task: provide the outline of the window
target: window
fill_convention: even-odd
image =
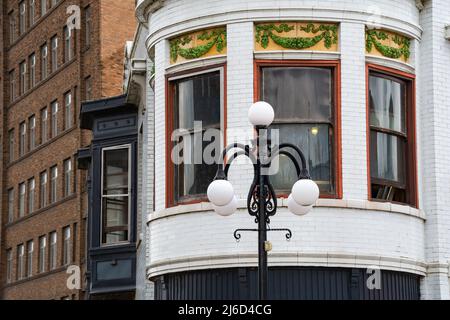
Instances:
[[[20,280],[24,279],[25,277],[25,258],[24,245],[22,244],[23,245],[19,245],[17,251],[17,279]]]
[[[222,99],[223,95],[223,83],[221,71],[218,70],[172,81],[170,81],[170,86],[173,98],[172,105],[173,113],[171,116],[173,120],[173,128],[170,128],[170,132],[179,131],[180,133],[176,136],[172,142],[172,146],[179,145],[190,146],[191,150],[185,151],[183,164],[173,166],[173,170],[168,178],[169,195],[174,189],[174,195],[169,196],[169,205],[174,205],[181,202],[199,198],[203,198],[206,193],[209,183],[214,179],[217,168],[215,164],[193,164],[195,159],[192,158],[194,154],[194,150],[204,149],[210,142],[199,142],[194,137],[195,134],[203,134],[196,129],[193,122],[197,121],[202,122],[202,130],[213,129],[221,130],[221,115],[223,103]],[[215,141],[216,147],[220,148],[221,141]],[[190,159],[186,154],[192,155]],[[190,140],[193,143],[185,143]],[[201,147],[197,145],[201,143]]]
[[[74,51],[73,34],[73,30],[66,27],[68,26],[64,27],[64,40],[65,38],[64,47],[64,62],[66,63],[70,61],[74,56]]]
[[[49,266],[50,270],[52,270],[56,269],[57,265],[57,234],[56,232],[52,232],[50,235],[50,243],[49,262]]]
[[[36,83],[36,55],[33,53],[29,58],[29,69],[30,67],[29,73],[30,71],[29,79],[30,85],[30,89],[35,87]]]
[[[27,129],[25,121],[20,124],[20,128],[19,145],[19,156],[21,157],[25,155],[26,151],[26,137]]]
[[[21,35],[25,33],[26,29],[26,18],[27,20],[26,13],[26,4],[25,0],[24,0],[20,2],[19,7],[19,34]]]
[[[52,116],[51,117],[51,134],[52,138],[56,137],[58,134],[58,102],[56,101],[54,102],[52,102],[51,107]]]
[[[33,273],[33,259],[34,247],[34,243],[33,241],[29,241],[27,244],[27,277],[32,277]]]
[[[91,44],[92,24],[91,7],[89,6],[88,5],[85,9],[85,42],[86,48],[89,48]]]
[[[21,218],[25,216],[25,205],[26,189],[26,185],[25,183],[21,183],[19,186],[19,217]]]
[[[45,80],[47,78],[48,74],[48,48],[47,44],[44,44],[41,48],[41,80]]]
[[[47,0],[41,0],[41,17],[45,15],[47,12]]]
[[[15,70],[13,70],[9,72],[10,92],[10,102],[14,102],[14,101],[16,97],[16,79]]]
[[[6,281],[8,284],[12,282],[13,261],[12,249],[8,249],[7,252],[7,257],[6,274]]]
[[[273,105],[276,116],[272,128],[279,130],[280,143],[290,143],[300,148],[305,156],[311,177],[319,186],[322,196],[336,197],[338,193],[336,179],[337,174],[336,131],[337,124],[336,115],[335,89],[336,83],[335,66],[313,66],[297,64],[288,65],[284,64],[274,64],[270,65],[261,64],[260,75],[260,99]],[[274,188],[279,191],[288,194],[298,177],[294,164],[287,156],[282,155],[279,159],[279,172],[271,177]],[[297,159],[298,163],[301,163],[300,159],[295,153],[291,152]]]
[[[42,172],[40,175],[40,208],[45,208],[47,205],[48,198],[47,183],[48,177],[47,172]]]
[[[13,11],[11,12],[10,12],[8,16],[9,20],[9,38],[10,44],[14,43],[16,40],[16,19],[15,12]]]
[[[130,146],[103,149],[103,168],[102,191],[102,245],[110,245],[129,241],[129,221],[130,199]]]
[[[15,210],[14,201],[14,189],[9,189],[8,192],[8,223],[12,223],[14,220],[14,208]]]
[[[36,118],[34,115],[30,117],[28,123],[29,121],[29,148],[30,150],[34,150],[36,147]]]
[[[71,253],[72,255],[71,248],[71,231],[70,227],[67,227],[63,229],[64,240],[63,245],[63,265],[69,265],[71,262]]]
[[[58,68],[58,40],[57,36],[54,36],[51,40],[51,68],[52,72],[55,72]]]
[[[10,129],[8,133],[9,154],[9,162],[13,162],[15,159],[15,153],[14,155],[15,150],[14,145],[15,147],[15,141],[14,137],[15,133],[14,129]]]
[[[45,108],[41,110],[41,142],[42,144],[47,142],[48,138],[48,113],[47,108]]]
[[[35,22],[36,11],[35,0],[29,0],[29,18],[30,26],[33,26]]]
[[[35,179],[33,178],[28,181],[28,211],[30,214],[34,212],[35,208],[35,192],[36,186]]]
[[[72,100],[72,96],[71,92],[67,92],[69,93],[66,93],[64,98],[65,102],[64,119],[65,117],[65,129],[67,130],[73,127],[73,121]]]
[[[92,99],[92,81],[91,76],[89,76],[85,79],[86,93],[86,100],[88,101]]]
[[[64,161],[64,193],[65,197],[70,196],[72,193],[73,180],[72,175],[73,175],[72,164],[72,160],[70,159]]]
[[[50,189],[50,203],[52,204],[56,202],[57,200],[57,186],[58,172],[58,168],[55,166],[50,169],[51,174]]]
[[[20,71],[20,81],[19,85],[20,89],[20,94],[23,95],[27,90],[27,64],[24,60],[20,65],[19,67]]]
[[[404,203],[417,206],[415,186],[414,140],[413,111],[411,96],[412,81],[373,71],[369,73],[369,114],[370,136],[370,164],[371,198],[375,200]]]
[[[20,80],[19,84],[20,90],[20,95],[23,95],[27,90],[27,64],[24,60],[21,64],[20,62],[19,70],[20,69]]]
[[[43,236],[39,238],[39,258],[38,256],[39,262],[39,273],[44,273],[46,270],[46,258],[47,244],[47,240],[45,236]]]

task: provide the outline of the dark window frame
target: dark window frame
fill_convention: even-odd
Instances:
[[[343,199],[342,182],[342,169],[341,124],[341,64],[339,60],[255,60],[254,67],[254,101],[256,102],[261,100],[261,95],[262,69],[269,67],[295,67],[328,68],[332,70],[333,92],[333,102],[334,106],[333,113],[333,121],[332,126],[334,134],[333,149],[330,158],[333,162],[334,174],[334,193],[321,193],[320,198],[327,199]],[[282,192],[278,194],[278,198],[286,198],[290,195]],[[280,143],[283,142],[282,137],[280,137]]]
[[[171,140],[172,134],[174,130],[174,110],[175,84],[177,80],[193,77],[199,75],[217,72],[220,72],[221,76],[221,113],[220,126],[222,132],[226,132],[227,124],[227,67],[226,62],[209,66],[198,68],[188,70],[174,73],[166,74],[166,155],[166,208],[169,208],[181,205],[186,205],[199,203],[207,201],[207,193],[200,195],[185,197],[182,199],[177,201],[175,198],[175,166],[171,160],[171,156],[173,144]],[[226,146],[226,135],[223,136],[222,146]]]
[[[369,201],[380,202],[385,202],[403,205],[408,205],[415,208],[419,207],[417,175],[417,160],[416,137],[416,109],[415,86],[415,75],[394,69],[373,64],[367,64],[366,79],[366,90],[367,134],[367,166],[368,188],[368,195]],[[405,173],[406,177],[405,188],[405,202],[401,202],[390,200],[386,200],[374,198],[372,192],[372,184],[384,184],[396,187],[395,183],[388,181],[384,181],[381,179],[373,179],[371,175],[371,131],[387,133],[405,139],[405,160],[406,164]],[[370,90],[369,79],[372,74],[377,76],[405,84],[406,98],[405,114],[406,134],[402,134],[393,130],[376,128],[370,124]],[[399,184],[397,187],[401,187]]]

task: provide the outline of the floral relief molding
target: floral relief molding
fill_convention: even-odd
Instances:
[[[171,63],[177,63],[180,57],[186,60],[196,59],[211,53],[215,47],[216,54],[224,53],[227,45],[227,38],[226,27],[207,30],[187,35],[170,40],[170,51]]]
[[[410,51],[410,39],[400,35],[383,31],[367,29],[366,32],[366,47],[367,53],[372,53],[375,48],[382,56],[393,59],[403,59],[407,62],[411,54]]]
[[[310,23],[303,25],[296,23],[286,23],[276,24],[270,23],[272,24],[259,24],[255,26],[255,41],[264,49],[268,48],[271,40],[277,45],[286,49],[301,50],[315,47],[323,40],[325,49],[331,49],[333,45],[338,45],[338,25],[334,24],[318,24]],[[313,35],[311,37],[302,37],[282,36],[283,33],[290,33],[297,29],[301,32]]]

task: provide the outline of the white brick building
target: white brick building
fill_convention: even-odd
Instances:
[[[170,135],[185,118],[210,120],[226,131],[226,142],[245,142],[253,133],[247,117],[248,108],[256,100],[274,100],[280,102],[277,116],[286,113],[281,108],[292,108],[294,115],[291,119],[278,119],[277,126],[286,126],[300,139],[304,131],[313,134],[306,139],[311,174],[320,180],[322,195],[312,213],[304,217],[296,217],[288,212],[285,199],[280,196],[278,213],[272,220],[272,228],[292,228],[293,240],[286,243],[283,234],[269,234],[274,248],[269,255],[273,298],[390,299],[449,299],[450,221],[450,167],[450,140],[447,133],[450,121],[450,42],[445,37],[445,26],[450,23],[450,2],[443,0],[340,0],[258,0],[189,0],[138,0],[136,13],[141,25],[134,46],[147,49],[147,72],[140,109],[142,123],[140,165],[141,178],[139,184],[142,246],[138,266],[141,273],[146,259],[146,278],[155,282],[155,295],[151,283],[138,283],[138,298],[176,299],[185,298],[254,298],[257,258],[256,234],[245,234],[238,244],[232,235],[236,228],[254,228],[254,222],[245,210],[247,194],[252,178],[252,167],[243,160],[233,166],[230,176],[241,205],[239,212],[228,219],[217,216],[204,198],[204,179],[211,174],[200,169],[174,166],[170,159]],[[381,290],[366,289],[367,269],[381,268]],[[287,84],[299,89],[288,91],[294,100],[281,94]],[[303,107],[310,114],[324,112],[309,119],[302,118]],[[208,94],[195,92],[198,80]]]

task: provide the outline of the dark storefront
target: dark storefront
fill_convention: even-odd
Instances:
[[[318,268],[272,268],[269,273],[269,300],[420,300],[419,275],[387,271],[381,271],[381,289],[369,290],[367,284],[370,274],[364,269]],[[257,269],[239,268],[190,272],[166,275],[155,279],[157,300],[256,300],[258,296],[257,291]]]

